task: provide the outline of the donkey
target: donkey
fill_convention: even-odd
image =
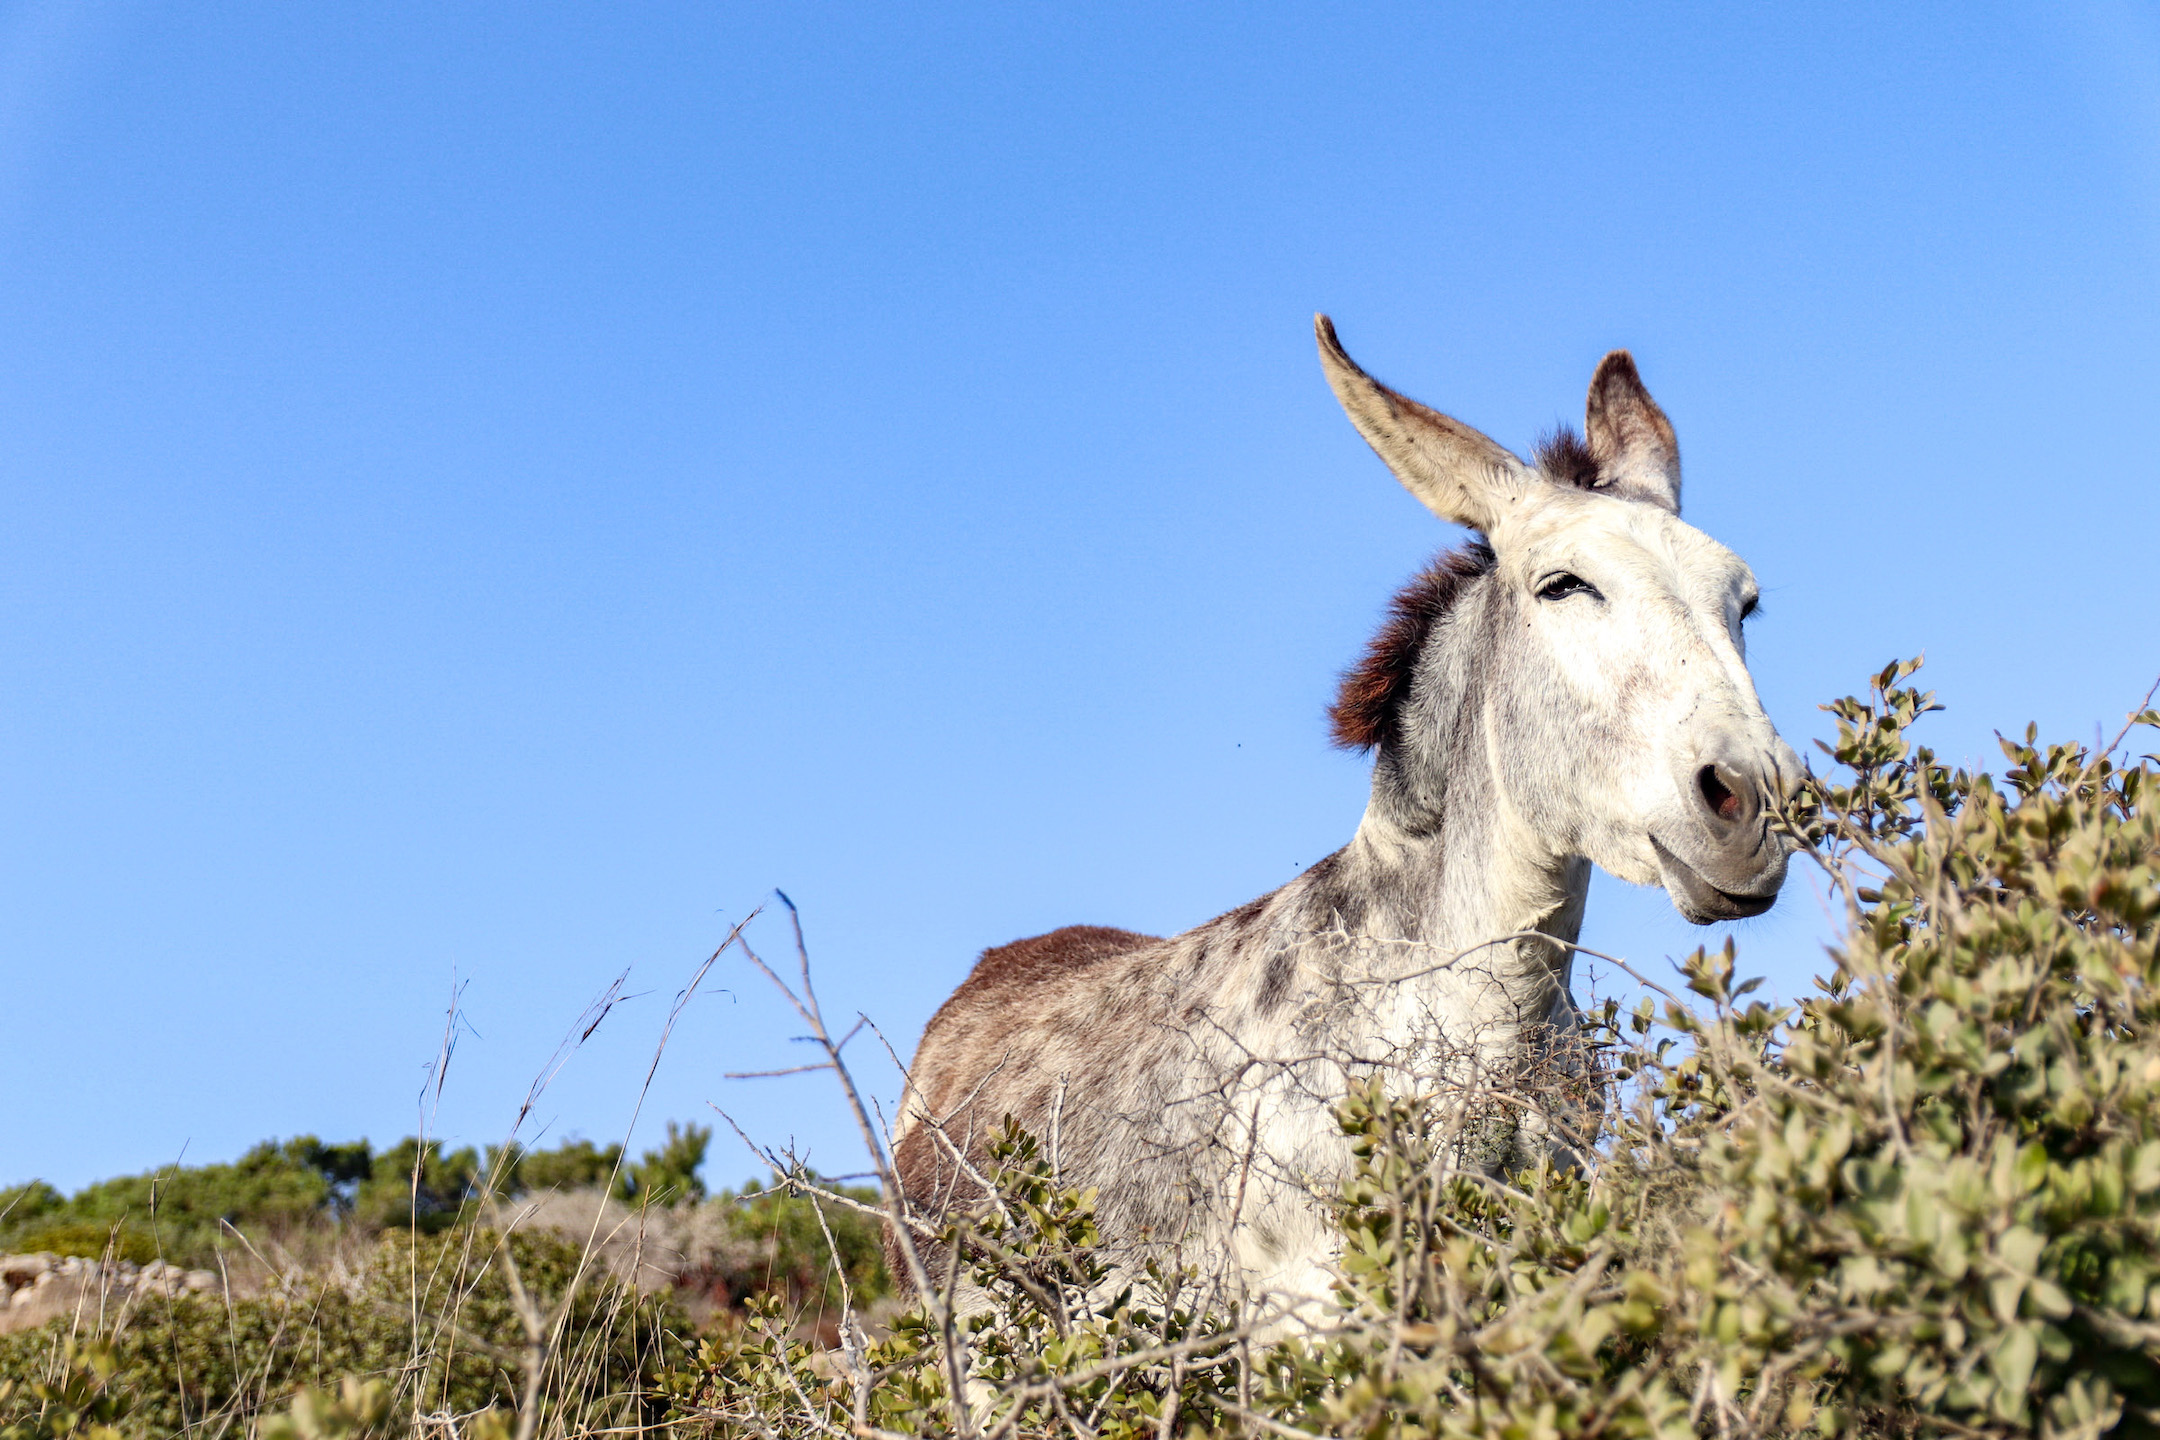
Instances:
[[[1676,435],[1624,350],[1606,355],[1590,381],[1583,434],[1562,428],[1527,463],[1479,432],[1379,384],[1346,355],[1327,316],[1315,317],[1322,369],[1355,428],[1417,500],[1482,537],[1438,559],[1403,590],[1329,711],[1336,744],[1375,755],[1370,800],[1351,842],[1279,889],[1170,940],[1104,927],[1072,927],[989,950],[929,1023],[911,1069],[894,1147],[896,1178],[910,1213],[932,1217],[982,1198],[988,1143],[1008,1116],[1042,1140],[1063,1183],[1096,1190],[1098,1225],[1127,1279],[1164,1250],[1290,1312],[1322,1304],[1332,1288],[1325,1206],[1351,1159],[1333,1112],[1360,1077],[1387,1070],[1407,1087],[1481,1084],[1500,1097],[1576,1025],[1570,982],[1592,863],[1633,884],[1662,883],[1680,914],[1699,925],[1764,913],[1782,888],[1789,854],[1770,813],[1801,770],[1763,711],[1746,668],[1742,623],[1757,605],[1757,582],[1737,556],[1679,519],[1681,479]],[[1584,1144],[1548,1106],[1497,1103],[1465,1131],[1465,1163],[1494,1171]]]

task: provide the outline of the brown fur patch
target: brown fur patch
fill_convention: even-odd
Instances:
[[[956,1008],[993,991],[1028,986],[1070,974],[1160,938],[1112,927],[1077,925],[985,950],[967,979],[946,1004]]]
[[[900,1136],[893,1157],[895,1174],[901,1190],[917,1207],[936,1214],[958,1197],[952,1193],[956,1168],[942,1163],[935,1138],[925,1126],[916,1125]],[[917,1288],[889,1216],[882,1229],[883,1248],[888,1268],[903,1299],[914,1294]],[[941,1258],[925,1240],[917,1240],[918,1258],[934,1273],[942,1269]]]
[[[1344,674],[1329,714],[1332,743],[1344,749],[1367,751],[1393,740],[1401,707],[1408,698],[1417,660],[1434,625],[1446,614],[1467,582],[1488,573],[1494,565],[1494,553],[1483,541],[1476,541],[1443,554],[1392,598],[1387,617],[1358,664]]]
[[[1016,993],[1072,976],[1160,938],[1117,928],[1085,925],[1068,927],[985,950],[964,982],[931,1019],[916,1061],[919,1072],[933,1034],[950,1025],[1010,1025],[1014,1018],[1034,1013],[1036,1007]],[[927,1124],[907,1126],[897,1143],[893,1159],[900,1188],[923,1212],[936,1214],[981,1197]],[[946,1138],[980,1164],[993,1124],[990,1110],[940,1117],[953,1125]],[[884,1241],[888,1265],[904,1295],[914,1288],[901,1251],[888,1222]],[[961,1098],[945,1096],[937,1077],[921,1076],[930,1092],[923,1099],[934,1108]],[[944,1259],[933,1253],[922,1257],[940,1269]]]
[[[962,1073],[945,1066],[923,1070],[920,1060],[938,1045],[949,1053],[956,1042],[936,1038],[949,1032],[966,1037],[960,1047],[1004,1048],[1013,1032],[1041,1013],[1045,992],[1120,955],[1159,942],[1159,938],[1117,928],[1085,925],[1068,927],[985,950],[965,980],[931,1018],[918,1051],[917,1083],[921,1102],[935,1114],[961,1102],[963,1095],[952,1092]],[[940,1153],[917,1129],[903,1139],[898,1161],[905,1190],[912,1195],[918,1191],[910,1166],[935,1167]]]
[[[1600,466],[1591,448],[1573,427],[1563,424],[1540,438],[1533,451],[1535,463],[1554,482],[1586,490],[1598,488],[1601,482]]]

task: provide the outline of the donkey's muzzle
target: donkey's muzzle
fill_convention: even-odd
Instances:
[[[1740,758],[1736,747],[1699,756],[1681,779],[1686,817],[1673,836],[1651,838],[1663,882],[1677,909],[1689,920],[1702,924],[1757,915],[1771,908],[1785,878],[1788,847],[1771,825],[1776,793],[1788,780],[1776,756],[1761,764]]]
[[[1702,924],[1745,918],[1766,912],[1774,903],[1785,876],[1786,858],[1782,847],[1777,848],[1774,863],[1755,879],[1750,890],[1725,890],[1652,836],[1650,841],[1659,863],[1661,879],[1680,914],[1693,923]]]

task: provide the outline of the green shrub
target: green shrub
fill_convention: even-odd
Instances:
[[[26,1184],[0,1189],[0,1234],[7,1233],[8,1227],[21,1227],[32,1223],[63,1207],[66,1199],[59,1191],[41,1181],[33,1181]]]
[[[471,1146],[448,1152],[440,1143],[408,1137],[372,1158],[367,1177],[358,1183],[353,1209],[354,1218],[365,1228],[387,1230],[416,1228],[427,1233],[440,1233],[473,1214],[474,1189],[485,1170],[480,1152]]]
[[[516,1151],[505,1171],[505,1194],[516,1194],[532,1191],[563,1191],[607,1186],[621,1167],[622,1145],[616,1144],[600,1147],[585,1139],[566,1140],[551,1150]]]
[[[1027,1436],[1066,1432],[1122,1440],[1220,1426],[1227,1417],[1232,1377],[1216,1363],[1235,1350],[1239,1336],[1226,1318],[1198,1312],[1182,1287],[1188,1276],[1151,1271],[1154,1299],[1131,1287],[1109,1292],[1090,1196],[1059,1189],[1036,1140],[1008,1122],[993,1146],[991,1177],[997,1200],[976,1214],[953,1218],[932,1249],[968,1257],[964,1273],[989,1296],[989,1306],[956,1322],[950,1345],[938,1313],[920,1306],[897,1317],[888,1336],[840,1363],[805,1340],[778,1292],[751,1299],[744,1322],[704,1341],[695,1366],[670,1378],[675,1421],[690,1433],[720,1435],[944,1434],[961,1424],[953,1396],[970,1394],[979,1431]],[[1084,1431],[1063,1428],[1072,1415],[1087,1415]],[[965,1385],[954,1356],[965,1345]]]
[[[69,1340],[58,1348],[48,1377],[26,1380],[0,1378],[0,1440],[125,1440],[116,1422],[127,1419],[133,1408],[123,1388],[113,1384],[117,1364],[108,1345],[81,1345]]]
[[[646,1204],[671,1205],[703,1201],[707,1191],[697,1172],[703,1163],[713,1132],[711,1128],[692,1125],[680,1127],[671,1120],[666,1125],[667,1139],[662,1145],[646,1152],[640,1160],[626,1171],[618,1191],[623,1198]]]
[[[129,1229],[85,1223],[68,1223],[42,1226],[22,1232],[13,1243],[13,1248],[23,1253],[42,1253],[98,1259],[110,1258],[144,1264],[157,1257],[158,1246],[151,1236]]]
[[[393,1395],[386,1382],[348,1377],[341,1384],[338,1396],[310,1389],[301,1391],[284,1412],[266,1418],[258,1429],[259,1440],[355,1440],[380,1435],[388,1428],[393,1412]],[[501,1425],[488,1427],[502,1435]],[[486,1412],[491,1419],[501,1412]],[[468,1424],[469,1432],[480,1427]]]
[[[242,1226],[262,1235],[284,1236],[334,1221],[342,1187],[350,1177],[355,1147],[327,1147],[311,1136],[284,1142],[263,1142],[234,1162],[162,1170],[95,1183],[64,1199],[49,1187],[37,1185],[33,1203],[19,1206],[0,1223],[0,1250],[35,1250],[33,1236],[59,1228],[104,1230],[123,1224],[129,1237],[144,1237],[151,1247],[147,1258],[158,1255],[192,1267],[210,1265],[227,1237],[226,1225]]]

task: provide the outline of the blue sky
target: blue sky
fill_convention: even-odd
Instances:
[[[542,1099],[546,1135],[621,1136],[670,998],[732,923],[782,886],[801,904],[831,1009],[869,1012],[905,1047],[982,947],[1079,920],[1174,932],[1271,888],[1348,839],[1364,801],[1365,765],[1325,746],[1321,709],[1396,585],[1452,536],[1396,487],[1339,415],[1312,358],[1310,314],[1325,308],[1369,369],[1517,448],[1579,408],[1595,360],[1627,345],[1680,432],[1691,519],[1751,561],[1767,593],[1751,654],[1765,704],[1796,744],[1826,731],[1817,709],[1891,656],[1927,651],[1944,751],[1991,761],[1993,728],[2112,729],[2159,671],[2160,7],[2142,5],[1180,7],[7,5],[0,12],[0,1177],[79,1183],[299,1132],[387,1141],[410,1131],[454,976],[467,1018],[434,1127],[492,1141],[585,1001],[627,966],[633,991]],[[820,1079],[729,1083],[721,1073],[789,1062],[796,1025],[729,959],[677,1026],[636,1139],[719,1102],[764,1140],[797,1138],[831,1169],[856,1163],[834,1095]],[[1817,968],[1828,922],[1804,883],[1739,931],[1744,963],[1789,995]],[[1654,964],[1705,939],[1663,900],[1599,879],[1584,939]],[[724,1146],[707,1172],[723,1183],[753,1168]]]

